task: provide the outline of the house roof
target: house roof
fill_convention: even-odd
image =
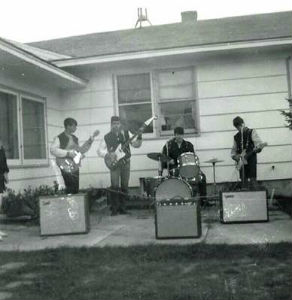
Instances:
[[[29,45],[61,54],[71,56],[77,58],[97,56],[145,51],[150,50],[156,50],[194,46],[247,41],[253,41],[275,39],[288,38],[292,38],[292,11],[252,15],[195,21],[145,27],[133,29],[83,35],[37,42],[31,43]]]
[[[53,64],[31,52],[30,46],[28,49],[20,44],[1,38],[0,39],[0,51],[1,69],[1,73],[5,74],[7,72],[21,73],[25,71],[27,73],[31,76],[35,75],[39,78],[41,77],[45,79],[49,78],[54,81],[62,87],[68,88],[75,87],[84,87],[88,82],[78,77],[59,68]]]

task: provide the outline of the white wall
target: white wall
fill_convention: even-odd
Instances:
[[[83,143],[95,129],[101,129],[101,134],[83,161],[80,178],[82,187],[90,186],[105,187],[109,185],[109,173],[102,159],[97,157],[96,150],[99,141],[110,129],[110,117],[115,113],[115,94],[112,74],[121,73],[152,71],[163,68],[180,67],[194,65],[197,71],[197,79],[201,133],[199,137],[191,136],[185,138],[191,141],[194,145],[201,162],[201,167],[207,177],[208,182],[213,182],[212,165],[203,162],[214,157],[224,161],[216,166],[216,182],[235,181],[237,177],[233,162],[230,157],[230,150],[235,132],[231,122],[235,116],[240,115],[245,120],[247,127],[256,128],[261,137],[268,145],[258,157],[258,180],[282,179],[291,178],[292,155],[291,132],[284,125],[284,120],[279,111],[288,108],[287,95],[287,83],[285,63],[286,53],[281,54],[268,56],[260,55],[253,57],[232,55],[203,61],[196,61],[195,57],[184,61],[180,61],[172,59],[152,62],[138,63],[131,62],[121,65],[101,66],[82,72],[77,73],[80,77],[89,79],[89,85],[83,90],[64,92],[62,96],[63,105],[63,118],[70,116],[76,118],[79,124],[77,134]],[[141,149],[133,149],[132,153],[130,186],[139,186],[139,177],[157,176],[157,163],[147,158],[146,154],[150,152],[160,152],[167,138],[148,138],[144,136],[144,141]]]
[[[46,98],[46,103],[47,113],[46,117],[47,127],[47,137],[48,141],[51,141],[53,137],[63,129],[62,123],[63,119],[61,107],[62,107],[62,102],[59,89],[51,85],[49,81],[43,82],[30,81],[29,79],[23,78],[18,78],[15,76],[4,75],[0,72],[0,84],[6,88],[25,93]],[[13,162],[8,159],[8,165],[10,169],[9,175],[10,181],[8,187],[16,191],[18,191],[28,187],[28,186],[37,187],[44,184],[51,186],[53,185],[53,181],[56,180],[56,173],[51,163],[50,158],[45,166],[34,165],[34,167],[30,167],[12,166]]]

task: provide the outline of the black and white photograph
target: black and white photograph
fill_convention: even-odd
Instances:
[[[270,1],[190,0],[173,1],[133,0],[116,1],[72,0],[12,0],[1,2],[0,35],[0,300],[70,300],[268,300],[292,300],[292,2],[287,0]]]

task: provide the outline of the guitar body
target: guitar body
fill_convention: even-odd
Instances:
[[[244,166],[242,165],[247,165],[248,161],[247,161],[248,159],[252,154],[260,152],[264,147],[268,145],[266,142],[261,144],[252,151],[248,153],[247,153],[245,148],[240,155],[240,159],[237,163],[236,165],[236,169],[239,170]]]
[[[127,148],[133,139],[135,138],[145,130],[145,129],[152,121],[157,119],[157,116],[154,116],[149,119],[145,121],[139,130],[126,141],[123,145],[119,145],[115,151],[113,152],[109,152],[105,155],[104,160],[106,165],[108,169],[113,170],[114,170],[120,166],[125,164],[127,159],[130,157],[130,153],[128,153]],[[130,131],[128,135],[131,135]]]
[[[78,163],[76,163],[72,158],[68,158],[64,157],[66,158],[56,158],[56,162],[60,169],[65,172],[68,173],[74,173],[78,171],[80,166],[80,162]]]
[[[123,150],[120,144],[119,147],[113,152],[107,153],[104,158],[105,163],[107,167],[111,170],[114,170],[120,166],[125,164],[127,158],[129,158],[129,154],[128,156]]]

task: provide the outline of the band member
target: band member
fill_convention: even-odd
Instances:
[[[80,160],[84,155],[90,148],[95,136],[96,136],[100,133],[97,129],[94,133],[82,146],[79,146],[79,142],[77,137],[74,134],[77,128],[77,121],[72,118],[66,118],[64,121],[64,126],[65,130],[60,134],[54,138],[53,142],[50,148],[50,152],[56,157],[56,161],[61,171],[62,176],[64,180],[66,190],[65,190],[67,194],[75,194],[79,192],[79,168]]]
[[[184,140],[184,129],[181,127],[176,127],[174,130],[174,138],[173,138],[165,144],[163,148],[162,153],[171,158],[171,160],[167,163],[163,163],[162,166],[164,168],[168,168],[173,176],[179,176],[178,161],[179,156],[184,153],[189,152],[195,153],[193,145],[191,142]],[[204,173],[200,170],[200,179],[198,183],[197,182],[202,206],[206,206],[210,204],[206,201],[206,177]],[[195,188],[195,186],[191,180],[187,181],[192,185],[193,191]]]
[[[242,183],[242,187],[247,188],[245,187],[255,188],[257,187],[257,183],[256,179],[257,175],[257,152],[260,152],[265,145],[260,138],[255,129],[250,129],[244,125],[244,120],[238,116],[233,119],[233,125],[238,131],[236,135],[234,135],[233,146],[231,151],[231,155],[232,159],[236,161],[239,167],[240,176]]]
[[[126,127],[121,125],[120,118],[117,116],[111,116],[111,128],[110,132],[105,135],[103,140],[98,150],[98,156],[104,157],[107,152],[114,161],[116,158],[115,150],[120,146],[121,146],[126,155],[121,159],[121,163],[118,163],[116,167],[110,170],[111,188],[116,191],[120,191],[123,193],[110,193],[111,215],[123,214],[127,213],[125,207],[125,196],[128,192],[128,188],[130,175],[130,160],[131,154],[130,145],[135,148],[139,148],[142,143],[142,134],[138,134],[137,138],[132,140],[130,143],[128,142],[130,138],[129,131],[124,128]]]
[[[9,180],[8,177],[9,169],[7,165],[7,161],[4,148],[2,142],[0,138],[0,215],[2,211],[2,201],[3,193],[6,189],[5,183],[6,184],[7,184]],[[8,235],[4,232],[0,230],[0,242],[4,236],[6,236]]]

